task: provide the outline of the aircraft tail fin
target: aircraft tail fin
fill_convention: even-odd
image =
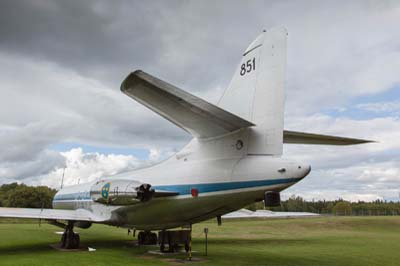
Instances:
[[[265,31],[252,42],[243,54],[242,59],[235,73],[229,86],[220,100],[218,106],[234,114],[257,125],[249,129],[248,150],[248,154],[256,154],[281,155],[283,146],[284,104],[285,73],[286,69],[286,52],[287,30],[284,28],[275,28]]]

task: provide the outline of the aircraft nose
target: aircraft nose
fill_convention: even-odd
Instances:
[[[310,172],[311,170],[311,166],[307,164],[299,164],[298,169],[299,170],[298,173],[298,178],[302,179],[303,178],[307,176]]]
[[[306,165],[304,168],[304,174],[303,178],[308,175],[311,171],[311,165]]]

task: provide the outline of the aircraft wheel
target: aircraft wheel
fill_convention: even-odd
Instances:
[[[73,247],[74,242],[73,238],[67,237],[65,247],[67,249],[72,249]]]
[[[144,232],[139,232],[138,237],[138,244],[141,245],[143,244],[145,240],[145,236]]]
[[[160,246],[160,251],[164,253],[165,251],[165,245],[163,244],[161,245]]]
[[[156,245],[157,243],[157,234],[155,233],[151,233],[150,238],[151,240],[151,244]]]
[[[66,245],[66,234],[65,231],[62,235],[61,240],[61,246],[63,249]]]
[[[152,241],[152,237],[151,233],[147,232],[145,232],[144,240],[144,244],[147,245],[152,244],[151,241]]]
[[[75,241],[74,245],[75,243],[75,248],[79,248],[80,244],[80,236],[77,234],[75,234]]]

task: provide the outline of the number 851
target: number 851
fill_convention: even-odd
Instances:
[[[245,65],[245,63],[244,63],[241,65],[240,74],[242,76],[246,74],[246,73],[250,73],[253,70],[255,70],[255,58],[249,60],[247,60]]]

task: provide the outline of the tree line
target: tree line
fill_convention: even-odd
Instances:
[[[0,207],[9,207],[32,208],[52,208],[52,200],[54,196],[57,191],[53,189],[46,186],[29,186],[24,184],[13,183],[0,186]]]
[[[281,205],[278,207],[266,208],[271,211],[294,212],[308,212],[321,214],[342,215],[365,216],[397,215],[400,215],[400,202],[397,202],[378,200],[371,202],[357,201],[359,202],[351,202],[340,199],[332,201],[323,200],[313,201],[306,201],[301,197],[293,195],[287,200],[281,201]],[[247,207],[251,210],[264,209],[264,202],[257,202]]]

